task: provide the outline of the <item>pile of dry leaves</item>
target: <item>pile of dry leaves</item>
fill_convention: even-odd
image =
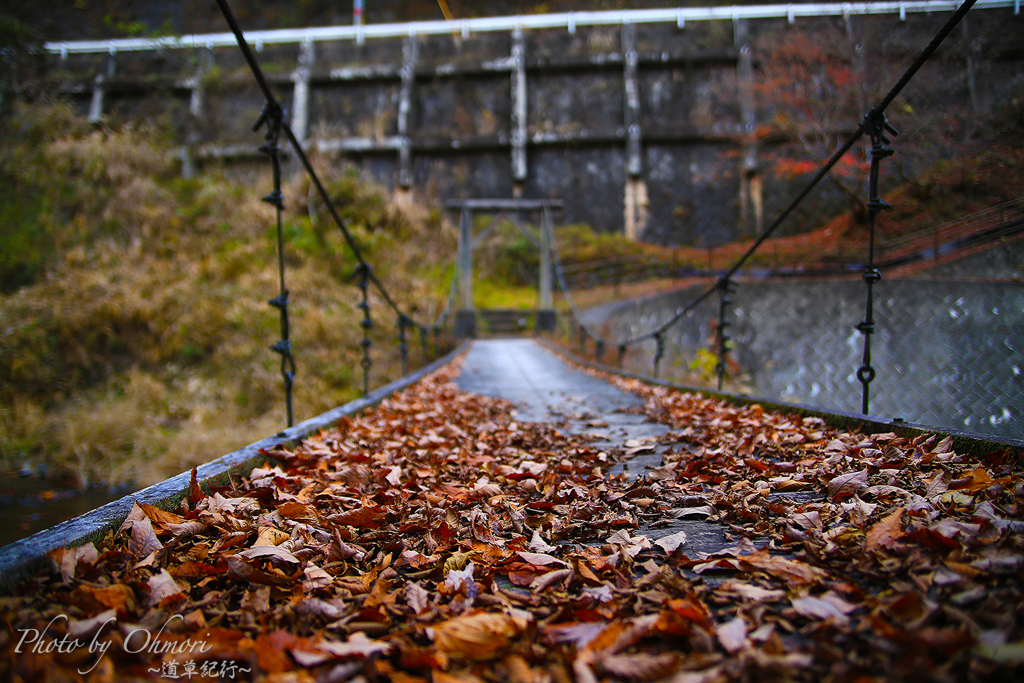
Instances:
[[[846,433],[807,420],[633,383],[627,387],[646,396],[648,416],[670,424],[664,465],[633,481],[606,473],[623,455],[544,425],[514,423],[507,403],[459,392],[448,380],[447,370],[290,451],[268,452],[268,463],[228,488],[204,491],[197,485],[174,513],[138,504],[119,530],[102,543],[54,552],[52,569],[0,601],[3,679],[31,681],[148,679],[304,681],[513,681],[826,681],[1014,679],[1024,661],[1024,514],[1018,453],[1011,451],[980,462],[951,451],[949,440]],[[708,556],[688,551],[684,533],[640,533],[680,517],[724,524],[734,545]]]

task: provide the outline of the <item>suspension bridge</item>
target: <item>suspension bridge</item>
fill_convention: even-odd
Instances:
[[[584,312],[572,297],[572,271],[561,262],[554,227],[559,199],[459,199],[446,207],[459,215],[459,247],[448,301],[437,320],[422,322],[404,310],[352,238],[290,126],[226,1],[217,1],[267,102],[258,119],[274,183],[264,200],[275,212],[280,293],[268,303],[279,313],[281,338],[270,347],[280,360],[287,427],[271,437],[0,549],[0,585],[13,595],[3,605],[13,635],[5,643],[20,674],[46,665],[47,645],[30,614],[79,609],[60,645],[80,649],[79,636],[96,638],[112,620],[135,619],[141,633],[175,610],[190,610],[181,628],[215,653],[204,661],[143,656],[148,674],[177,678],[179,664],[198,674],[278,673],[299,668],[340,680],[410,671],[448,677],[496,666],[511,680],[537,680],[536,675],[583,681],[678,675],[677,680],[745,680],[758,673],[817,676],[910,669],[912,676],[938,671],[1001,674],[1021,665],[1020,457],[1024,441],[928,427],[872,414],[882,269],[908,265],[921,249],[914,239],[883,252],[875,237],[877,215],[888,207],[879,194],[879,175],[897,134],[885,111],[974,4],[966,1],[834,154],[738,260],[664,310],[617,327]],[[859,267],[862,317],[855,325],[859,414],[781,404],[721,392],[741,340],[743,267],[862,136],[870,138],[869,250]],[[291,347],[282,193],[282,140],[287,142],[334,220],[356,262],[363,397],[295,425],[292,387],[303,379]],[[539,250],[538,306],[528,314],[537,337],[483,338],[482,331],[520,332],[524,322],[474,307],[473,248],[503,215]],[[709,337],[718,392],[681,389],[663,378],[687,321],[708,305],[714,314]],[[946,226],[928,233],[934,260],[947,245],[973,246],[979,239],[1016,237],[1021,219],[1016,202],[966,219],[976,230]],[[374,328],[381,303],[394,315],[403,378],[374,389]],[[135,666],[127,635],[109,676]],[[577,339],[577,356],[544,336],[562,328]],[[410,345],[418,336],[425,364],[412,371]],[[474,233],[477,212],[495,217],[482,233]],[[642,373],[625,371],[627,356],[643,358]],[[48,594],[66,595],[68,604],[40,606]],[[98,667],[107,650],[74,659]],[[471,424],[458,424],[457,408],[476,416]]]

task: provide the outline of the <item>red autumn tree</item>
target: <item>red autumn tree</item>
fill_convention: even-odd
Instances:
[[[784,26],[779,32],[762,35],[755,46],[758,61],[754,89],[758,99],[760,124],[755,132],[762,149],[760,156],[769,174],[781,179],[791,179],[814,172],[827,160],[855,129],[865,110],[863,67],[858,63],[858,51],[843,27],[829,21]],[[866,215],[865,199],[861,190],[867,169],[865,147],[861,145],[847,153],[829,173],[828,178],[843,197],[856,220],[861,221]]]

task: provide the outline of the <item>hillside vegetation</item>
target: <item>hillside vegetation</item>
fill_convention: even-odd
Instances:
[[[9,122],[11,144],[3,154],[0,204],[3,208],[0,323],[0,456],[6,469],[39,468],[71,476],[79,485],[131,481],[144,483],[166,477],[280,430],[286,421],[279,357],[267,348],[280,337],[278,312],[265,303],[279,293],[273,209],[258,199],[271,188],[269,172],[248,187],[231,179],[227,169],[213,169],[196,180],[181,180],[160,131],[147,129],[92,130],[61,104],[20,108]],[[354,266],[336,227],[309,210],[308,182],[297,176],[286,185],[287,286],[291,291],[291,337],[299,371],[295,388],[296,420],[306,419],[357,396],[361,385],[358,291],[349,280]],[[410,265],[422,260],[421,245],[429,242],[440,260],[454,252],[455,235],[434,215],[397,210],[379,191],[342,172],[326,179],[349,227],[396,298],[419,319],[433,323],[447,288]],[[395,315],[372,295],[374,348],[373,385],[380,385],[397,374]],[[412,345],[412,361],[421,360],[419,344]]]

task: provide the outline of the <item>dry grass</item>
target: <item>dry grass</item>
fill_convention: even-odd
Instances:
[[[28,145],[10,167],[26,185],[47,176],[45,209],[36,218],[54,246],[42,277],[0,300],[0,466],[9,471],[27,467],[69,477],[80,485],[145,484],[171,476],[280,430],[286,421],[279,357],[267,348],[280,337],[278,312],[265,303],[279,292],[273,210],[258,199],[271,186],[268,172],[249,188],[214,170],[195,181],[177,180],[159,135],[145,130],[93,131],[77,126],[52,126],[62,132]],[[307,181],[295,177],[286,186],[287,285],[290,290],[290,335],[298,368],[294,391],[297,422],[357,397],[362,384],[358,292],[348,277],[355,263],[322,209],[311,219]],[[396,206],[381,192],[344,171],[326,180],[353,235],[398,302],[431,323],[440,309],[436,284],[420,273],[423,244],[454,250],[454,232],[420,207]],[[372,385],[378,386],[399,375],[394,315],[375,294],[370,298],[374,317]],[[54,124],[66,120],[66,112],[42,112]],[[410,344],[413,363],[421,359],[419,344]]]

